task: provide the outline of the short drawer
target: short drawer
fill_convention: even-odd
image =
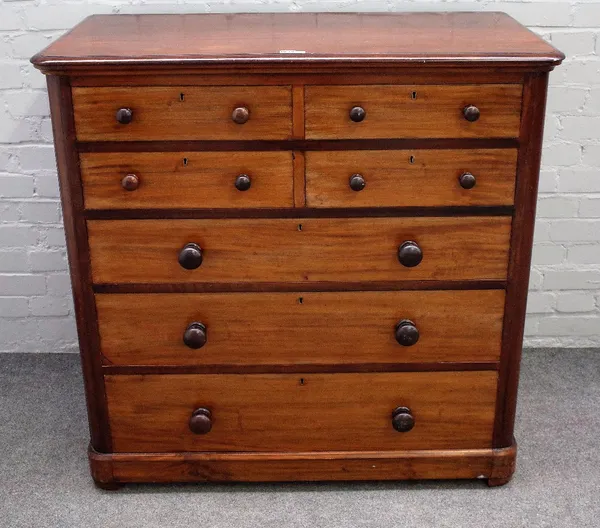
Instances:
[[[522,86],[518,84],[491,85],[419,85],[307,86],[305,93],[305,116],[306,138],[311,139],[374,138],[467,138],[518,137],[519,131]]]
[[[90,220],[87,225],[91,256],[92,274],[95,283],[263,283],[284,282],[311,283],[320,282],[359,282],[415,280],[506,279],[511,219],[507,217],[423,217],[419,218],[328,218],[149,220]]]
[[[292,124],[291,91],[290,86],[253,86],[243,87],[221,86],[200,87],[192,86],[152,86],[148,87],[73,87],[74,114],[77,139],[83,141],[187,140],[215,140],[286,139],[290,137]]]
[[[462,291],[333,292],[188,294],[97,294],[96,299],[102,355],[112,365],[208,365],[212,366],[283,365],[301,366],[457,362],[493,362],[499,360],[505,290]]]
[[[113,450],[120,452],[242,451],[310,451],[452,449],[486,448],[491,446],[497,373],[493,371],[475,372],[369,373],[353,374],[335,374],[171,375],[111,375],[105,377]]]
[[[82,153],[80,159],[86,209],[193,208],[264,208],[293,207],[293,194],[292,156],[291,152],[152,152],[130,153]]]
[[[317,152],[306,152],[306,203],[308,207],[463,206],[513,205],[514,198],[517,151],[513,149],[427,150],[372,151],[368,150]]]

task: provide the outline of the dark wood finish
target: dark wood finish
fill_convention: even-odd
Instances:
[[[523,113],[519,138],[522,146],[519,151],[514,219],[513,224],[519,227],[512,230],[510,245],[511,251],[508,266],[507,294],[505,308],[502,353],[494,434],[494,447],[505,447],[513,443],[514,427],[522,346],[526,309],[537,199],[538,179],[541,157],[548,74],[531,74],[525,81],[523,95]]]
[[[107,455],[98,453],[90,448],[89,457],[91,467],[103,464],[110,465],[113,482],[216,482],[239,481],[253,482],[274,481],[324,481],[328,480],[345,481],[365,480],[466,479],[486,478],[493,474],[514,470],[516,447],[500,449],[485,449],[421,451],[379,451],[284,453],[174,453],[154,454],[116,453]]]
[[[46,71],[107,70],[114,75],[120,69],[148,71],[152,67],[173,67],[176,71],[189,67],[251,66],[258,69],[273,64],[289,67],[296,64],[305,68],[315,65],[321,65],[331,71],[342,65],[346,70],[354,68],[363,69],[369,64],[391,65],[397,68],[407,67],[416,68],[456,66],[497,68],[501,67],[550,68],[560,63],[564,55],[503,13],[434,13],[366,14],[295,13],[291,14],[140,15],[111,16],[101,15],[88,18],[64,37],[33,58],[33,64]]]
[[[231,365],[221,364],[199,365],[131,366],[111,365],[105,364],[102,369],[105,374],[132,374],[136,375],[155,374],[246,374],[306,373],[307,366],[303,364],[281,365],[274,364],[256,365]],[[310,372],[317,373],[350,373],[373,372],[434,372],[457,371],[498,371],[499,362],[469,362],[392,363],[388,364],[384,363],[326,364],[310,364]]]
[[[430,290],[462,290],[466,289],[483,290],[506,289],[506,280],[446,280],[442,281],[434,280],[405,281],[331,282],[314,281],[309,284],[305,282],[296,282],[274,283],[270,282],[252,283],[201,283],[192,281],[184,283],[136,283],[122,284],[112,283],[97,284],[92,287],[96,293],[212,293],[239,292],[261,292],[344,291],[377,291]]]
[[[512,205],[514,197],[517,149],[481,149],[447,150],[405,150],[376,151],[366,150],[345,152],[335,151],[307,152],[307,206],[312,207],[427,206],[474,206]],[[357,172],[367,184],[362,193],[351,192],[347,182]],[[478,178],[477,187],[466,192],[462,182],[464,173],[471,173]]]
[[[103,355],[108,364],[121,365],[300,365],[327,364],[340,366],[350,364],[450,362],[494,362],[499,360],[504,299],[503,290],[467,291],[328,292],[209,294],[97,294],[96,298]],[[187,326],[199,322],[206,326],[198,338],[203,347],[195,354],[180,339]],[[408,320],[401,331],[402,343],[398,339],[398,322]]]
[[[548,73],[565,56],[508,17],[497,13],[320,14],[198,15],[90,17],[31,61],[50,76],[48,83],[91,431],[90,468],[98,488],[113,489],[128,481],[335,480],[415,478],[482,478],[491,486],[506,484],[515,470],[514,422]]]
[[[210,410],[205,408],[197,408],[192,414],[189,420],[189,428],[191,432],[198,435],[202,435],[207,434],[211,431],[212,427],[212,414]]]
[[[102,375],[96,308],[93,296],[86,222],[83,213],[83,194],[79,179],[79,165],[77,152],[75,146],[75,133],[72,108],[71,89],[68,79],[63,77],[49,76],[47,82],[56,154],[61,198],[63,205],[63,221],[65,229],[73,298],[75,310],[81,360],[85,383],[85,391],[92,447],[99,452],[110,452],[111,446],[110,425],[106,408],[104,380]]]
[[[350,140],[346,139],[314,140],[293,139],[288,141],[268,140],[262,140],[242,141],[238,140],[164,141],[140,141],[122,142],[114,141],[92,142],[78,142],[77,147],[80,152],[143,152],[220,151],[287,151],[342,150],[346,151],[361,150],[438,149],[467,149],[471,148],[486,149],[495,149],[514,148],[518,146],[518,138],[463,138],[459,139],[451,138],[391,139],[372,139]]]
[[[196,87],[182,86],[151,86],[142,88],[122,87],[73,87],[73,103],[77,138],[81,141],[199,140],[229,139],[233,140],[290,139],[292,129],[291,90],[290,86],[241,87],[229,86]],[[126,127],[114,119],[114,104],[130,106],[134,116]],[[232,111],[241,100],[248,104],[248,120],[242,125],[233,120]],[[182,101],[181,94],[186,95]]]
[[[222,283],[239,282],[272,282],[355,281],[505,279],[511,219],[505,217],[450,218],[352,218],[208,220],[136,220],[87,221],[94,283],[137,283],[142,276],[147,283],[173,283],[200,282]],[[195,271],[182,268],[176,257],[181,248],[190,242],[201,246],[204,256],[201,268]],[[423,261],[417,266],[407,267],[398,262],[398,250],[406,241],[416,241],[423,255]]]
[[[107,397],[112,429],[113,444],[115,452],[230,451],[268,452],[276,449],[283,452],[345,450],[473,449],[491,447],[497,376],[495,372],[451,372],[318,374],[309,372],[305,374],[203,375],[184,375],[106,376]],[[199,405],[211,409],[213,425],[210,434],[196,436],[188,428],[189,415]],[[416,424],[411,434],[397,434],[392,425],[390,413],[398,406],[411,407]]]
[[[137,153],[118,152],[110,153],[80,153],[81,171],[86,209],[129,209],[168,208],[172,210],[187,208],[209,209],[222,208],[273,208],[293,206],[292,158],[291,152],[201,152],[193,151],[171,152],[156,152],[146,151]],[[135,174],[138,182],[134,193],[121,189],[122,178],[129,173]],[[252,184],[241,194],[238,188],[239,175],[246,175]]]
[[[423,138],[518,137],[521,106],[521,84],[502,85],[464,85],[460,86],[434,85],[321,86],[307,86],[305,90],[305,122],[307,139],[324,139]],[[481,111],[481,118],[472,123],[463,116],[463,107],[470,102],[476,102]],[[361,103],[366,113],[365,119],[358,123],[349,118],[347,109],[357,102]]]

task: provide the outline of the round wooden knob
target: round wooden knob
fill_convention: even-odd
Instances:
[[[421,249],[417,243],[413,241],[406,241],[401,244],[398,250],[398,259],[401,264],[406,267],[415,267],[421,262],[423,258],[423,254]]]
[[[359,174],[355,174],[350,177],[349,184],[350,188],[354,191],[358,192],[364,189],[366,184],[365,180],[363,176]]]
[[[474,175],[468,172],[466,172],[459,176],[459,183],[462,188],[468,190],[468,189],[472,189],[475,185],[476,183],[476,179]]]
[[[396,325],[395,332],[395,336],[398,343],[403,346],[411,346],[417,343],[420,337],[418,329],[415,325],[411,320],[406,319],[401,321]]]
[[[354,122],[361,122],[365,119],[366,115],[366,111],[362,107],[358,106],[356,106],[351,109],[349,113],[350,119]]]
[[[211,431],[212,427],[211,411],[206,408],[199,408],[194,410],[189,420],[189,427],[192,433],[201,435],[202,434],[206,434]]]
[[[181,249],[179,255],[178,259],[179,263],[182,267],[186,269],[191,270],[198,268],[202,264],[203,258],[203,254],[202,250],[198,244],[192,243],[188,243]]]
[[[244,124],[249,120],[250,116],[250,110],[246,107],[238,107],[233,110],[232,115],[232,119],[235,123],[240,124]]]
[[[139,179],[137,175],[131,173],[124,176],[121,181],[122,188],[128,191],[133,191],[137,189],[139,185]]]
[[[411,413],[411,410],[407,407],[397,407],[392,413],[392,424],[395,430],[399,432],[408,432],[413,429],[415,424],[415,420]]]
[[[474,122],[478,120],[480,116],[480,111],[476,106],[472,105],[467,105],[469,106],[464,107],[463,112],[464,117],[467,121],[472,122]]]
[[[246,174],[241,174],[236,178],[235,183],[235,187],[240,191],[246,191],[250,189],[251,185],[251,181],[250,177]]]
[[[206,326],[202,323],[198,322],[194,322],[189,324],[184,333],[183,340],[186,346],[193,349],[197,349],[201,348],[206,344],[207,338],[207,333]]]
[[[121,124],[128,124],[132,122],[133,116],[133,111],[129,108],[120,108],[116,113],[116,120]]]

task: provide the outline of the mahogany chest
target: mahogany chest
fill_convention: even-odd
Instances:
[[[47,77],[91,434],[89,453],[92,476],[99,486],[109,488],[128,482],[485,478],[491,486],[508,482],[514,470],[516,447],[513,430],[532,241],[548,73],[564,55],[502,13],[423,13],[419,14],[295,14],[91,16],[31,60]]]

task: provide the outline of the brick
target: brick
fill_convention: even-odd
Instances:
[[[586,100],[586,96],[589,89],[586,87],[560,86],[553,86],[549,88],[548,93],[547,112],[554,113],[559,112],[563,113],[576,114],[577,110],[583,107]]]
[[[533,246],[532,261],[533,265],[553,265],[562,263],[565,260],[567,251],[566,248],[560,245],[552,244],[537,244]]]
[[[24,92],[20,91],[16,92],[4,93],[3,98],[7,107],[9,114],[15,118],[31,116],[49,116],[50,113],[47,93],[43,91],[38,91]]]
[[[596,167],[596,175],[600,174],[600,145],[584,145],[582,152],[582,164]]]
[[[16,176],[8,175],[0,175],[0,197],[5,198],[32,198],[34,185],[33,184],[33,176],[20,175]],[[4,216],[1,217],[4,221]]]
[[[544,148],[542,156],[542,163],[545,168],[549,166],[569,166],[579,164],[581,157],[581,148],[579,144],[575,143],[558,143],[560,144],[547,145],[547,148]]]
[[[11,40],[14,58],[29,60],[29,58],[50,44],[55,39],[53,35],[48,35],[38,32],[32,32],[30,31],[20,35],[14,36]]]
[[[583,115],[590,115],[595,116],[600,115],[600,87],[592,87],[589,91],[584,105],[582,111]],[[600,34],[597,39],[600,46]]]
[[[573,290],[600,289],[600,270],[550,270],[545,272],[543,282],[543,288],[547,290]]]
[[[33,138],[33,128],[31,122],[22,118],[15,118],[6,112],[0,112],[0,143],[18,143],[28,141]]]
[[[24,297],[0,297],[0,313],[3,318],[18,317],[25,317],[29,315],[28,298]]]
[[[0,71],[2,72],[0,76],[0,89],[18,89],[23,87],[25,81],[21,66],[21,64],[16,62],[0,62]]]
[[[538,328],[538,334],[546,336],[563,336],[567,335],[584,336],[596,335],[599,333],[598,326],[598,316],[563,316],[557,317],[548,317],[540,320]]]
[[[553,196],[538,199],[537,210],[537,218],[569,218],[577,215],[579,207],[579,199],[569,196],[565,197],[559,196]]]
[[[560,50],[568,57],[572,57],[578,55],[589,55],[594,53],[595,47],[595,35],[594,31],[557,31],[551,33],[551,43]]]
[[[52,124],[50,118],[43,118],[40,124],[39,133],[40,139],[45,142],[52,143],[53,141],[53,135]]]
[[[597,140],[599,135],[600,127],[600,117],[591,117],[587,116],[569,117],[567,116],[562,119],[562,129],[560,133],[561,137],[570,141],[577,140]]]
[[[49,352],[54,351],[57,345],[62,347],[66,344],[71,345],[76,345],[77,341],[77,334],[74,319],[70,317],[66,318],[61,318],[54,317],[50,318],[43,318],[39,319],[36,326],[40,341],[43,347],[42,350]]]
[[[18,157],[21,168],[27,171],[52,170],[56,170],[56,161],[53,147],[49,145],[38,145],[34,146],[26,146],[15,149],[15,152]]]
[[[546,242],[550,241],[550,226],[548,220],[536,220],[535,224],[534,237],[534,243],[538,243]]]
[[[559,293],[557,297],[556,310],[560,312],[569,312],[573,313],[578,312],[588,312],[596,310],[595,297],[592,292],[582,291],[577,292],[569,292]]]
[[[595,84],[600,84],[600,61],[596,59],[588,59],[584,60],[580,59],[576,59],[569,61],[565,61],[564,65],[560,67],[558,78],[564,83],[588,86]]]
[[[14,250],[2,250],[0,252],[0,272],[23,272],[28,271],[27,253],[24,249]]]
[[[558,220],[550,222],[550,239],[557,242],[566,241],[564,242],[583,241],[600,241],[600,220],[574,219]]]
[[[598,27],[600,18],[600,3],[586,3],[576,4],[573,11],[573,26],[578,27]]]
[[[57,274],[53,274],[47,275],[46,281],[47,289],[47,294],[54,296],[59,296],[70,297],[72,294],[71,286],[70,277],[67,273],[59,273]]]
[[[68,30],[88,16],[94,14],[110,13],[112,9],[111,5],[105,5],[96,3],[91,5],[80,3],[68,3],[70,4],[52,5],[44,5],[25,7],[25,19],[29,27],[33,29],[46,30]],[[145,11],[149,11],[146,6]]]
[[[582,198],[580,203],[579,212],[579,217],[593,217],[600,218],[600,197],[595,197],[593,198]]]
[[[64,251],[53,251],[49,250],[43,251],[34,250],[29,252],[29,259],[31,270],[35,272],[48,271],[62,271],[67,269],[66,257]]]
[[[552,293],[546,292],[539,292],[535,291],[528,294],[527,309],[527,313],[552,313],[554,310],[555,301],[555,297]]]
[[[37,242],[37,233],[32,227],[15,225],[0,225],[0,247],[4,248],[22,248],[20,247],[35,245]]]
[[[18,208],[19,204],[18,202],[8,202],[2,203],[0,200],[0,218],[2,222],[17,222],[20,218],[20,212]]]
[[[42,241],[45,245],[50,246],[57,246],[64,247],[66,242],[65,237],[64,229],[62,228],[51,228],[45,229],[42,233]]]
[[[35,297],[30,299],[29,306],[32,315],[37,316],[56,316],[67,315],[69,311],[68,303],[66,297],[57,297],[46,296],[42,297]]]
[[[528,336],[532,336],[537,334],[539,325],[540,317],[533,315],[527,315],[525,322],[524,329],[524,334]]]
[[[600,192],[600,168],[588,168],[566,169],[560,169],[558,183],[558,191],[566,193],[574,192],[575,193],[583,193]]]
[[[554,169],[545,169],[540,171],[539,179],[538,192],[541,193],[549,193],[557,191],[558,172]]]
[[[18,296],[41,295],[45,293],[45,277],[41,275],[19,274],[7,274],[3,275],[0,275],[0,295],[7,296]]]
[[[567,259],[568,263],[578,265],[594,265],[600,263],[600,245],[596,244],[589,244],[585,245],[576,245],[568,247]]]
[[[22,67],[23,77],[26,86],[32,89],[46,89],[46,79],[44,75],[31,64],[27,64]]]
[[[532,290],[540,290],[543,280],[543,275],[538,269],[532,268],[530,272],[529,287]]]
[[[22,220],[29,223],[60,223],[59,206],[58,202],[27,202],[22,205]]]
[[[1,6],[2,16],[0,16],[0,31],[12,30],[16,30],[20,29],[24,27],[23,14],[19,6],[11,7],[13,6]]]
[[[58,179],[57,174],[52,175],[36,176],[35,179],[35,194],[40,197],[54,198],[58,198],[60,194],[59,190]]]
[[[565,22],[570,19],[570,4],[565,2],[502,2],[501,4],[495,3],[488,4],[484,9],[495,11],[500,10],[507,13],[524,25],[530,26],[547,27],[553,27],[564,26]]]

